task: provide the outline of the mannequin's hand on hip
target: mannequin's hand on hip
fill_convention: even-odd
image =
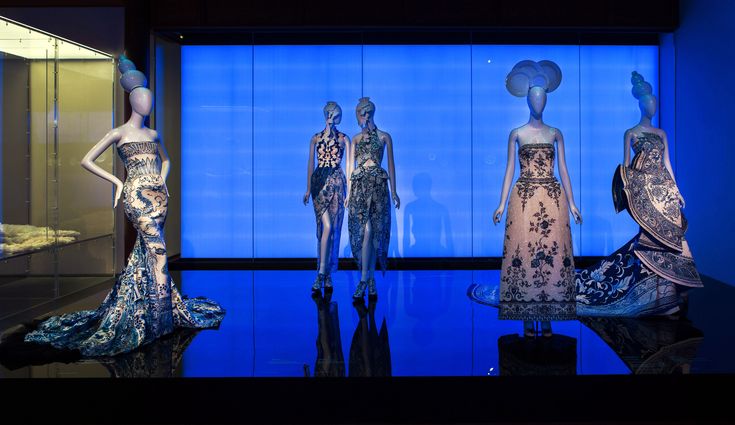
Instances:
[[[116,189],[114,201],[113,208],[116,208],[119,200],[122,194],[122,186],[117,186]]]

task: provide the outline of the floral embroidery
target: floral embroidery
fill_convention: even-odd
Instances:
[[[569,225],[568,205],[560,184],[553,174],[554,146],[549,144],[526,144],[519,149],[520,176],[511,195],[506,223],[499,299],[500,319],[547,320],[565,320],[575,318],[574,291],[574,268],[571,250],[571,233]]]

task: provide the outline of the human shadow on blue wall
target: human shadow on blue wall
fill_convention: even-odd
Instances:
[[[412,184],[413,192],[416,199],[406,205],[403,217],[403,227],[402,250],[404,257],[454,257],[454,247],[450,216],[447,207],[436,201],[431,195],[432,185],[432,178],[428,173],[424,172],[415,175]]]

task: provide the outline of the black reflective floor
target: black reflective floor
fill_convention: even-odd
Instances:
[[[520,322],[497,320],[497,309],[472,302],[465,294],[470,283],[497,283],[498,271],[390,271],[378,279],[378,301],[353,303],[351,296],[356,284],[357,272],[338,272],[334,277],[335,288],[331,296],[313,296],[309,289],[315,274],[311,271],[184,271],[173,274],[184,294],[206,296],[220,301],[228,313],[219,330],[182,331],[132,353],[113,358],[88,360],[64,358],[51,361],[27,356],[22,352],[0,355],[0,378],[111,377],[308,377],[319,376],[344,377],[386,376],[403,377],[486,377],[534,375],[735,374],[735,313],[731,307],[735,302],[735,288],[708,278],[703,289],[691,291],[687,313],[675,318],[646,319],[584,318],[578,321],[553,322],[554,337],[522,338]],[[99,294],[65,309],[95,308],[104,294]]]

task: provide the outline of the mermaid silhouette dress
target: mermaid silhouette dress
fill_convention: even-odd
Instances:
[[[321,133],[316,135],[317,139],[315,149],[317,157],[317,167],[311,175],[310,187],[316,221],[317,251],[317,267],[319,267],[321,252],[319,247],[323,232],[323,227],[321,218],[326,211],[333,226],[333,241],[327,270],[331,272],[336,271],[338,266],[340,240],[344,211],[344,200],[346,189],[346,178],[341,166],[344,150],[343,145],[339,142],[346,137],[343,133],[336,131],[336,135],[328,135]]]
[[[128,259],[126,267],[101,305],[95,310],[81,311],[52,317],[41,323],[38,329],[26,335],[25,341],[51,345],[56,348],[78,350],[85,356],[107,356],[131,351],[172,332],[176,328],[208,328],[218,326],[226,313],[216,302],[202,297],[189,299],[181,297],[168,273],[166,249],[163,232],[163,228],[167,212],[168,193],[161,173],[161,162],[156,141],[127,142],[117,149],[127,171],[127,178],[123,187],[125,217],[133,224],[137,232],[135,245]]]
[[[506,221],[499,298],[499,319],[548,321],[553,320],[569,320],[575,318],[574,287],[574,266],[567,198],[553,172],[555,153],[554,145],[545,143],[526,143],[519,148],[520,176],[511,191]]]
[[[355,157],[357,166],[351,175],[351,190],[348,208],[348,223],[351,249],[353,256],[359,267],[362,259],[362,249],[365,232],[366,223],[370,221],[372,236],[372,244],[376,249],[378,265],[385,272],[387,265],[387,257],[390,234],[391,216],[388,183],[389,175],[380,165],[383,158],[384,145],[378,136],[377,129],[372,129],[355,144]],[[365,165],[372,160],[373,165]]]
[[[664,142],[657,133],[645,132],[637,136],[633,144],[635,154],[630,167],[619,165],[613,177],[613,200],[617,212],[627,209],[631,216],[640,226],[639,233],[614,253],[592,266],[577,273],[575,280],[577,288],[577,313],[582,316],[613,316],[632,317],[667,314],[678,311],[679,293],[683,289],[703,286],[684,235],[687,225],[679,203],[679,190],[664,164]]]

